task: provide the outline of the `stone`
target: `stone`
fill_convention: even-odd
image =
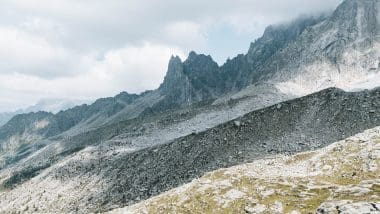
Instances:
[[[323,204],[318,208],[317,213],[318,214],[338,213],[345,214],[360,214],[364,213],[373,214],[380,213],[380,203],[361,202],[357,202],[353,203],[349,201],[334,201],[332,202],[328,202]]]
[[[238,121],[234,121],[234,123],[235,127],[239,127],[243,124],[241,122],[237,120]]]

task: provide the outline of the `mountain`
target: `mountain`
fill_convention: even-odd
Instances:
[[[0,197],[0,211],[12,212],[27,207],[34,207],[41,212],[74,212],[78,209],[85,213],[103,211],[132,204],[159,194],[188,182],[213,170],[251,162],[260,159],[279,154],[292,154],[322,148],[340,140],[380,125],[380,88],[371,91],[355,92],[348,93],[338,89],[329,89],[304,97],[284,102],[270,107],[255,111],[234,120],[209,129],[200,133],[194,133],[167,143],[138,150],[130,150],[125,146],[107,147],[107,143],[90,147],[67,157],[57,164],[53,162],[54,156],[29,157],[22,168],[14,168],[12,173],[5,173],[3,181],[4,187],[13,189]],[[45,155],[50,154],[52,150],[46,150]],[[51,147],[60,148],[60,143]],[[25,189],[31,190],[26,193]]]
[[[221,95],[223,82],[220,74],[218,65],[210,56],[206,56],[202,54],[199,55],[192,51],[188,56],[187,60],[182,63],[180,57],[172,57],[169,63],[168,71],[163,83],[158,90],[165,96],[164,100],[161,103],[172,105],[176,106],[189,105],[203,101],[213,99],[218,96]]]
[[[337,9],[330,18],[306,30],[296,41],[274,56],[276,62],[268,63],[266,67],[267,73],[266,79],[270,78],[274,81],[278,82],[278,88],[282,91],[298,91],[302,94],[328,87],[333,86],[348,90],[359,87],[361,83],[372,81],[379,82],[379,41],[380,15],[376,12],[380,6],[380,2],[376,0],[345,0]]]
[[[17,114],[18,113],[12,112],[13,113],[7,112],[2,112],[4,113],[0,113],[0,127],[8,122],[11,118]]]
[[[343,2],[333,14],[314,17],[302,17],[292,22],[268,27],[261,38],[252,43],[247,54],[242,54],[228,61],[223,65],[218,67],[211,57],[191,52],[188,58],[183,64],[178,57],[173,57],[169,64],[169,70],[162,86],[164,93],[170,87],[171,95],[166,95],[171,102],[176,102],[180,104],[187,104],[217,98],[222,94],[240,90],[250,85],[265,82],[270,82],[283,93],[301,96],[331,87],[337,87],[349,90],[364,88],[372,88],[378,86],[380,82],[379,67],[379,33],[380,19],[376,9],[379,8],[379,2],[375,0],[352,0]]]
[[[42,99],[34,105],[22,110],[22,112],[26,113],[43,111],[48,112],[54,113],[54,114],[71,108],[81,104],[86,103],[85,101],[77,100],[54,99],[53,99]]]
[[[79,107],[58,113],[56,116],[60,122],[58,135],[70,130],[70,135],[79,134],[94,128],[161,112],[191,106],[195,104],[206,105],[211,104],[221,99],[229,100],[233,94],[246,92],[246,96],[251,96],[261,90],[270,91],[268,99],[272,99],[274,92],[279,97],[292,98],[306,95],[330,87],[335,87],[351,90],[366,87],[372,88],[378,85],[379,79],[379,62],[378,39],[379,31],[378,14],[374,11],[380,4],[375,0],[347,0],[342,3],[333,14],[314,17],[302,17],[292,22],[268,27],[265,31],[263,36],[252,43],[247,54],[241,54],[220,66],[209,56],[192,52],[185,61],[173,56],[169,62],[167,75],[159,88],[153,91],[148,91],[125,102],[119,97],[109,98],[105,100],[101,99],[92,105]],[[275,102],[283,99],[275,98]],[[105,112],[99,112],[103,107]],[[252,87],[258,85],[257,89]],[[66,117],[68,121],[63,122]]]
[[[7,123],[0,128],[0,168],[19,160],[21,156],[17,156],[18,151],[22,151],[21,157],[25,157],[24,152],[30,147],[35,148],[33,147],[41,148],[37,144],[43,139],[58,135],[81,123],[87,123],[91,122],[94,126],[103,120],[115,114],[139,96],[135,95],[131,95],[125,92],[124,92],[112,98],[100,99],[90,105],[85,104],[63,111],[61,111],[56,114],[45,112],[34,112],[26,114],[20,114],[15,116]],[[25,154],[30,155],[31,151]],[[85,131],[84,127],[82,131]]]
[[[173,102],[178,106],[191,104],[207,100],[215,99],[225,93],[233,91],[238,91],[254,83],[257,83],[259,79],[263,74],[260,70],[266,61],[270,59],[275,53],[287,45],[295,41],[298,36],[307,28],[325,19],[325,16],[318,17],[303,17],[287,24],[276,26],[271,26],[266,29],[263,36],[251,45],[247,55],[242,54],[228,61],[223,65],[219,67],[217,63],[209,56],[201,54],[196,54],[193,50],[189,55],[186,61],[182,62],[179,57],[172,57],[169,63],[169,69],[162,85],[159,90],[167,97],[164,103]]]
[[[193,52],[184,60],[174,56],[170,59],[166,76],[158,89],[137,95],[124,92],[114,97],[100,99],[89,105],[85,104],[55,113],[37,112],[17,115],[0,128],[0,212],[15,212],[25,209],[29,212],[98,212],[133,204],[184,184],[211,171],[239,164],[243,164],[278,154],[290,154],[318,149],[340,140],[380,125],[380,90],[379,45],[379,0],[345,0],[333,13],[314,17],[302,17],[294,21],[268,27],[262,37],[251,44],[248,53],[239,55],[220,66],[209,56]]]
[[[58,113],[60,111],[66,110],[73,107],[77,106],[79,104],[85,103],[85,101],[74,100],[52,99],[43,99],[34,105],[26,108],[25,109],[21,109],[14,112],[6,112],[0,113],[0,127],[5,124],[13,117],[19,114],[27,114],[33,112],[38,112],[42,111],[54,113]]]
[[[326,19],[327,15],[322,15],[318,17],[301,17],[291,22],[267,27],[262,37],[251,43],[248,53],[244,55],[242,54],[231,60],[228,60],[222,67],[223,77],[228,81],[225,81],[226,87],[227,90],[236,89],[240,89],[257,82],[265,72],[264,70],[267,62],[273,60],[272,57],[278,52],[295,42],[304,31],[309,28]]]
[[[378,213],[380,209],[378,190],[379,185],[376,179],[380,173],[380,169],[377,163],[380,159],[379,147],[380,143],[380,127],[376,127],[318,150],[291,155],[281,155],[211,172],[200,178],[195,180],[188,184],[169,191],[158,196],[132,206],[112,211],[109,213],[185,213],[189,212],[194,213],[316,213],[320,214],[327,213]],[[311,187],[305,189],[305,183]],[[340,181],[339,177],[344,177]],[[356,157],[360,157],[359,161]]]

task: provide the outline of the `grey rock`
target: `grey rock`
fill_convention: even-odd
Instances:
[[[345,214],[364,214],[362,213],[371,214],[376,214],[380,213],[380,203],[362,202],[355,202],[355,203],[348,201],[334,201],[330,202],[327,202],[323,204],[318,208],[317,213],[318,214],[338,213]]]
[[[342,131],[349,136],[380,125],[380,118],[369,117],[369,111],[362,111],[361,103],[365,100],[375,100],[380,99],[380,89],[365,92],[349,93],[336,89],[328,89],[312,95],[282,103],[283,107],[279,110],[273,106],[248,114],[238,119],[243,123],[249,120],[254,122],[236,129],[234,120],[198,134],[184,137],[169,143],[144,149],[127,154],[121,154],[112,158],[100,159],[91,163],[96,165],[95,169],[85,173],[95,174],[107,182],[108,187],[97,193],[89,193],[94,199],[89,205],[85,200],[77,203],[86,203],[89,211],[96,211],[91,208],[102,204],[105,211],[116,205],[121,207],[133,204],[140,200],[144,200],[158,194],[188,182],[195,178],[199,177],[210,171],[221,168],[249,162],[266,157],[273,154],[289,154],[323,147],[342,139]],[[69,180],[83,173],[72,170],[73,166],[67,165],[60,168],[54,172],[61,181]],[[345,98],[347,103],[359,112],[353,112],[347,111],[346,107],[341,105]],[[87,162],[76,162],[83,169],[89,168]],[[305,139],[314,139],[300,148],[298,144],[305,141]],[[125,181],[123,184],[118,180],[109,176],[113,175]],[[372,106],[376,111],[380,113],[380,106]],[[333,115],[337,108],[341,110],[339,115]],[[271,149],[268,151],[263,145]],[[315,122],[317,117],[320,122]],[[323,102],[323,105],[315,105]],[[111,197],[108,193],[113,193]]]
[[[240,127],[242,125],[240,121],[236,120],[235,122],[234,120],[234,124],[236,127]]]

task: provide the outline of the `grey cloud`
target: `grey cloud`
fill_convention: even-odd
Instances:
[[[219,59],[231,54],[210,51],[213,47],[226,45],[222,42],[211,45],[209,38],[216,38],[226,27],[242,34],[237,38],[243,38],[247,48],[250,42],[262,34],[265,26],[292,19],[302,14],[310,14],[334,9],[342,0],[321,1],[317,0],[223,0],[213,1],[195,0],[189,1],[167,0],[74,0],[5,0],[1,2],[0,13],[0,79],[6,81],[27,82],[30,78],[39,83],[38,88],[34,90],[35,85],[23,84],[21,91],[1,92],[0,103],[7,101],[7,109],[13,102],[17,105],[43,97],[40,93],[49,91],[49,87],[54,87],[54,95],[74,98],[67,90],[82,84],[88,88],[84,94],[77,92],[76,96],[93,98],[112,94],[123,90],[140,91],[145,87],[154,87],[162,80],[149,78],[149,82],[136,84],[145,80],[144,75],[155,72],[155,78],[162,78],[167,63],[165,57],[155,60],[149,58],[157,55],[157,51],[164,50],[166,55],[171,49],[184,54],[194,48],[197,52],[209,51],[214,57]],[[124,65],[128,61],[124,57],[136,52],[147,57],[133,65]],[[116,58],[107,59],[108,64],[98,71],[91,71],[91,69],[99,70],[96,66],[103,64],[104,58],[114,52],[121,53],[111,55]],[[13,86],[8,82],[0,82],[0,89],[7,90]],[[152,66],[142,66],[153,61],[160,71],[152,71]],[[18,81],[18,74],[24,75],[25,80]],[[128,82],[124,88],[119,79]],[[241,40],[228,42],[242,44]],[[223,49],[228,51],[232,44]],[[139,46],[143,51],[135,50]],[[119,57],[125,62],[118,62]],[[58,87],[53,86],[51,79]],[[102,79],[107,78],[107,83]]]
[[[14,20],[19,21],[26,17],[37,17],[57,23],[62,28],[61,39],[65,46],[72,48],[77,48],[80,50],[97,49],[101,50],[118,47],[122,45],[140,42],[142,40],[165,40],[165,35],[161,34],[163,38],[157,33],[169,23],[179,21],[191,21],[202,24],[207,20],[215,21],[236,15],[255,16],[264,17],[261,21],[268,22],[292,18],[303,13],[312,13],[332,9],[342,0],[318,1],[320,0],[289,0],[285,1],[271,0],[231,0],[209,1],[198,0],[188,1],[166,0],[162,1],[146,0],[115,0],[111,1],[95,0],[90,1],[86,0],[71,1],[25,0],[6,1],[0,10],[0,14],[8,14],[8,20]]]

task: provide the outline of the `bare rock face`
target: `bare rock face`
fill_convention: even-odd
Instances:
[[[169,62],[168,66],[168,70],[163,83],[160,87],[163,93],[167,93],[171,91],[170,90],[178,86],[177,84],[180,82],[184,82],[188,81],[186,80],[183,72],[184,72],[183,64],[180,58],[177,55],[176,57],[172,56]]]
[[[329,59],[336,63],[345,63],[340,60],[345,50],[351,47],[358,50],[362,49],[367,50],[378,42],[378,37],[380,34],[380,15],[378,11],[380,7],[380,1],[376,0],[347,0],[342,3],[328,20],[320,26],[316,35],[319,33],[330,33],[324,39],[324,45],[326,45],[321,51],[325,53]]]
[[[374,203],[366,202],[356,202],[356,203],[349,201],[335,201],[331,202],[327,202],[321,205],[318,209],[316,213],[319,214],[337,213],[346,214],[360,214],[365,213],[372,214],[376,214],[380,213],[380,203],[372,202]]]
[[[258,81],[267,72],[266,65],[277,61],[277,59],[273,57],[275,54],[288,46],[298,39],[299,36],[308,28],[326,19],[326,15],[322,15],[318,17],[301,17],[289,23],[272,26],[267,27],[262,37],[251,44],[247,54],[241,54],[225,63],[220,69],[225,83],[224,90],[238,90]]]
[[[379,20],[379,13],[380,3],[376,0],[345,0],[329,18],[313,26],[308,28],[291,44],[273,56],[273,60],[268,62],[264,72],[264,79],[277,82],[279,89],[283,92],[305,94],[328,87],[337,87],[349,90],[355,89],[356,85],[375,81],[378,86],[379,72],[379,60],[380,56],[379,47],[379,32],[380,25]]]
[[[214,99],[221,94],[221,90],[223,84],[217,63],[209,56],[201,54],[199,55],[191,51],[188,57],[182,64],[180,57],[172,57],[169,63],[167,74],[159,90],[163,96],[165,96],[164,100],[157,104],[161,109],[176,107],[185,105],[189,105],[206,100]]]
[[[330,24],[336,23],[338,28],[342,34],[346,34],[345,37],[351,40],[366,38],[374,38],[379,35],[380,31],[380,14],[377,9],[380,8],[380,0],[346,0],[340,5],[334,13],[330,20]]]

